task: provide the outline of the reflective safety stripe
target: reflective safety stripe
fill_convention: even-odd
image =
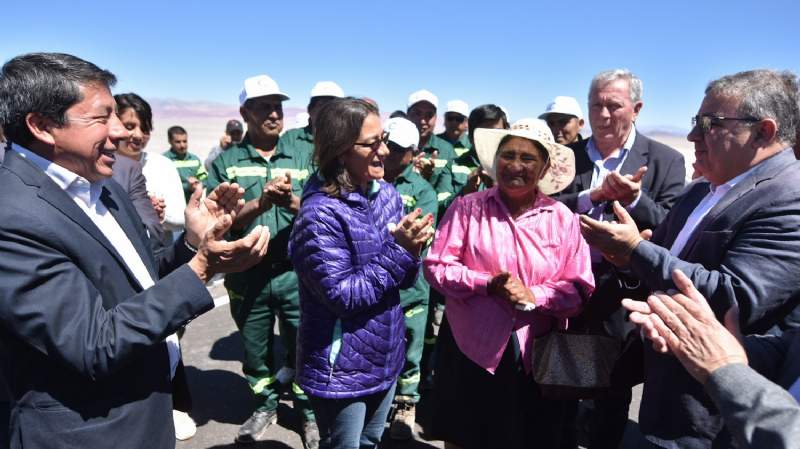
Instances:
[[[292,390],[295,395],[301,395],[305,394],[303,390],[297,384],[293,382],[292,385]]]
[[[404,195],[404,194],[400,196],[405,207],[409,208],[413,208],[416,204],[416,200],[413,196],[409,195]]]
[[[227,168],[226,169],[226,173],[229,179],[233,179],[238,177],[255,176],[266,178],[267,176],[267,167],[253,166],[232,166]]]
[[[175,163],[176,168],[192,168],[196,167],[200,165],[200,161],[198,160],[173,160],[174,165]]]
[[[418,307],[416,307],[409,310],[405,313],[405,317],[407,318],[411,318],[416,315],[417,315],[426,311],[426,307],[422,306]]]
[[[434,164],[436,168],[442,168],[446,166],[448,161],[444,159],[434,159]]]
[[[285,168],[271,168],[271,176],[273,179],[285,176],[286,173],[289,173],[290,177],[295,180],[301,181],[309,177],[309,170],[305,169],[301,170],[297,169]]]
[[[207,178],[207,172],[204,166],[202,165],[200,165],[196,173],[197,177],[202,180],[203,180]]]
[[[454,148],[454,150],[457,156],[461,156],[469,151],[469,149],[468,148],[458,147],[456,148]]]
[[[274,376],[270,376],[261,379],[253,385],[251,387],[252,391],[256,394],[260,394],[266,387],[273,383],[277,380]]]
[[[403,384],[408,384],[419,383],[421,376],[420,378],[420,373],[418,373],[406,378],[401,377],[398,379],[398,383]]]
[[[427,344],[435,344],[437,340],[436,336],[424,339],[424,343]]]
[[[437,200],[440,202],[444,201],[453,195],[449,192],[442,192],[437,194]]]
[[[453,173],[456,173],[469,175],[472,171],[473,170],[469,167],[461,165],[453,165],[452,170]]]

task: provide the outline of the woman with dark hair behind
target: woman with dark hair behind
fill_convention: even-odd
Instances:
[[[347,98],[333,101],[322,108],[315,124],[315,161],[319,172],[306,186],[290,240],[290,255],[300,282],[301,322],[298,337],[297,383],[309,395],[320,430],[321,448],[376,447],[381,437],[398,376],[404,361],[404,320],[399,301],[399,289],[413,286],[420,264],[419,257],[424,244],[432,235],[430,215],[421,218],[419,208],[402,218],[403,202],[393,187],[382,180],[384,174],[383,161],[388,156],[387,136],[382,129],[378,109],[364,100]]]
[[[119,144],[118,152],[123,156],[139,161],[146,180],[148,194],[155,198],[154,205],[163,209],[164,215],[162,222],[165,232],[165,243],[172,243],[172,232],[180,232],[184,226],[184,212],[186,204],[179,175],[172,161],[158,153],[145,151],[153,128],[152,119],[152,112],[149,104],[141,97],[134,93],[126,93],[114,95],[117,106],[117,115],[127,130],[131,133],[129,138]]]

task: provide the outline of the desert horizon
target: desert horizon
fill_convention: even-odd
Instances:
[[[227,104],[200,101],[194,102],[166,99],[154,99],[149,101],[153,110],[153,132],[146,151],[162,153],[169,149],[166,129],[177,124],[188,130],[189,150],[203,160],[223,135],[226,122],[231,119],[241,120],[238,106]],[[640,132],[681,152],[685,158],[687,181],[691,175],[694,158],[693,145],[687,141],[685,132],[667,127],[652,126],[637,128]],[[288,106],[284,108],[284,130],[296,128],[296,115],[306,112],[304,108]],[[436,133],[443,131],[441,116],[437,123]],[[591,135],[587,125],[582,132],[584,136]],[[382,115],[386,118],[392,110],[384,110]],[[522,117],[511,117],[513,121]]]

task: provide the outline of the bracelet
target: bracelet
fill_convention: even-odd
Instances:
[[[183,242],[184,242],[185,247],[191,251],[191,252],[196,254],[198,251],[198,249],[196,248],[187,241],[184,236]]]

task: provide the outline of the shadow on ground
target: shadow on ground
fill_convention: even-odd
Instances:
[[[243,343],[238,331],[235,331],[226,336],[220,338],[214,342],[209,352],[209,356],[212,360],[231,361],[235,361],[242,362],[244,359],[244,348]]]

